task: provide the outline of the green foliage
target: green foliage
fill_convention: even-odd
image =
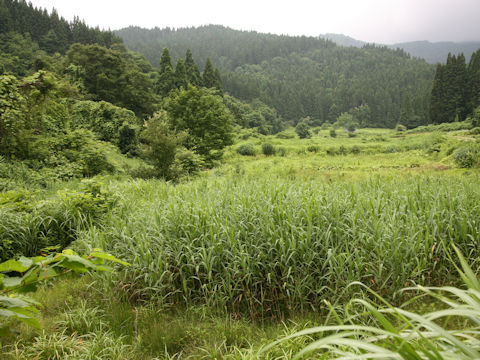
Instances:
[[[107,158],[105,154],[104,146],[96,140],[94,134],[88,130],[80,129],[53,137],[42,137],[35,141],[34,145],[36,150],[33,155],[33,159],[39,162],[42,166],[55,169],[51,176],[60,179],[66,179],[74,177],[90,177],[105,172],[113,172],[114,168]]]
[[[330,129],[329,133],[330,137],[335,138],[337,136],[336,132],[334,128]]]
[[[337,119],[336,123],[333,125],[338,126],[343,128],[349,132],[354,132],[359,124],[354,120],[354,116],[350,113],[342,113]]]
[[[311,133],[310,128],[307,122],[305,121],[301,121],[303,122],[299,122],[295,128],[295,132],[296,132],[300,139],[311,138],[312,134]]]
[[[108,49],[97,44],[87,45],[75,44],[70,47],[66,55],[65,68],[74,67],[74,79],[82,83],[92,101],[103,100],[124,108],[131,110],[141,117],[152,114],[156,100],[152,92],[153,84],[148,75],[144,73],[137,63],[128,52],[120,47],[113,49]]]
[[[20,84],[14,76],[10,76],[0,75],[0,154],[7,156],[15,155],[23,156],[25,152],[28,152],[29,142],[31,135],[28,130],[25,121],[25,115],[26,109],[25,98],[20,94],[19,87]]]
[[[40,56],[38,45],[31,38],[30,34],[28,33],[24,35],[14,32],[2,33],[0,32],[0,49],[2,50],[0,54],[0,75],[7,74],[11,74],[17,76],[26,76],[29,70],[34,68],[36,57]]]
[[[156,113],[145,122],[145,129],[142,134],[142,138],[145,144],[143,151],[143,155],[155,168],[158,172],[158,175],[167,179],[173,179],[172,168],[179,150],[183,145],[186,139],[186,132],[180,132],[178,133],[174,130],[172,130],[165,111],[161,111]]]
[[[68,46],[75,42],[86,43],[97,43],[104,46],[108,46],[122,41],[110,31],[101,31],[98,27],[94,29],[89,27],[76,16],[72,22],[67,22],[63,17],[59,17],[58,13],[54,9],[49,13],[44,9],[35,7],[23,1],[5,0],[0,3],[0,13],[2,16],[2,22],[0,26],[0,33],[16,32],[25,35],[30,35],[34,41],[40,45],[41,49],[51,53],[57,52],[64,53]]]
[[[262,143],[262,153],[267,156],[270,156],[275,155],[276,151],[275,147],[272,143],[264,142],[266,143]]]
[[[40,328],[40,324],[35,317],[41,304],[36,301],[32,298],[26,296],[24,293],[35,291],[39,283],[72,271],[80,274],[92,271],[109,271],[112,269],[105,264],[105,260],[110,261],[124,265],[130,265],[99,249],[93,249],[90,254],[81,256],[72,250],[65,250],[61,253],[32,257],[30,258],[22,256],[18,259],[10,259],[0,264],[0,318],[4,320],[0,324],[0,336],[4,337],[13,334],[8,324],[3,323],[6,320],[18,320],[36,328]]]
[[[162,97],[167,97],[170,92],[171,91],[176,88],[176,82],[175,73],[174,73],[170,55],[168,49],[169,48],[164,48],[162,54],[160,61],[160,65],[159,76],[157,80],[156,86],[156,90],[158,94]]]
[[[285,166],[275,171],[265,161],[286,163],[286,158],[260,159],[259,171],[248,171],[240,177],[232,165],[232,174],[218,176],[221,172],[183,184],[172,185],[155,181],[136,181],[113,184],[113,188],[123,195],[114,213],[103,221],[103,227],[90,229],[88,236],[75,243],[79,246],[100,246],[133,263],[131,271],[121,273],[113,281],[121,281],[127,297],[150,299],[166,304],[202,305],[253,318],[281,316],[296,311],[323,308],[323,298],[341,302],[356,292],[346,286],[353,281],[364,281],[391,300],[394,293],[404,287],[407,281],[433,286],[447,282],[458,284],[458,278],[451,275],[454,269],[438,241],[449,239],[465,252],[474,247],[479,234],[478,181],[476,176],[440,177],[435,174],[404,176],[402,171],[371,177],[365,170],[361,179],[350,181],[338,177],[329,182],[317,172],[309,178],[299,177],[309,170],[304,154],[292,162],[300,164],[297,171]],[[381,165],[377,153],[374,160],[377,167]],[[349,157],[345,155],[340,163],[347,162]],[[323,157],[322,163],[331,161]]]
[[[476,336],[480,330],[480,303],[478,295],[480,288],[479,280],[459,250],[453,246],[460,260],[461,269],[455,265],[467,289],[451,287],[428,287],[418,286],[404,289],[404,291],[421,293],[418,297],[424,299],[426,295],[433,301],[441,304],[442,309],[420,314],[407,310],[407,305],[396,307],[374,291],[364,285],[357,282],[350,285],[359,285],[365,287],[370,294],[379,301],[381,305],[370,300],[361,298],[351,300],[345,307],[345,317],[341,318],[330,303],[325,301],[331,311],[330,315],[337,319],[338,325],[325,325],[300,331],[268,345],[257,354],[258,357],[280,343],[299,337],[308,337],[313,340],[292,358],[300,359],[317,354],[323,358],[372,359],[376,358],[389,359],[471,359],[479,357],[480,342]]]
[[[4,230],[0,231],[0,261],[19,254],[27,256],[38,255],[42,248],[50,246],[59,246],[64,247],[68,245],[76,238],[78,231],[91,224],[96,224],[113,205],[115,200],[113,196],[101,190],[101,183],[94,181],[93,182],[85,180],[77,191],[59,190],[54,198],[46,199],[39,198],[35,192],[30,192],[23,189],[2,193],[0,200],[0,227]]]
[[[237,153],[244,156],[255,156],[256,154],[256,152],[254,146],[250,144],[243,144],[239,146],[238,146],[236,150]]]
[[[259,133],[265,134],[275,134],[284,129],[284,127],[275,110],[258,100],[255,100],[250,103],[247,103],[228,95],[223,95],[223,101],[233,116],[234,123],[246,128],[257,128]]]
[[[133,112],[124,108],[121,108],[104,101],[97,102],[91,101],[77,101],[72,105],[71,126],[72,130],[80,128],[87,129],[95,133],[100,141],[108,141],[118,146],[124,154],[126,149],[136,145],[135,141],[136,139],[135,127],[138,122]],[[124,137],[122,140],[122,145],[120,145],[120,128],[124,126]]]
[[[449,53],[445,65],[438,64],[431,93],[429,112],[431,121],[435,123],[462,121],[466,119],[472,112],[475,107],[479,105],[478,92],[480,75],[480,52],[472,54],[470,62],[467,67],[463,53],[456,56]]]
[[[407,130],[406,126],[403,125],[399,123],[399,124],[396,125],[395,130],[399,132],[403,132]]]
[[[472,115],[471,122],[472,120],[472,126],[475,127],[480,127],[480,106],[478,106],[474,111]]]
[[[221,158],[223,148],[233,143],[232,124],[232,117],[228,109],[224,104],[221,97],[217,96],[213,90],[188,86],[188,88],[174,91],[171,93],[165,106],[170,126],[177,131],[187,131],[187,136],[184,144],[186,148],[195,152],[200,155],[208,162]]]
[[[475,166],[479,163],[480,159],[480,151],[479,147],[474,145],[469,145],[471,146],[466,146],[456,149],[453,154],[453,158],[455,162],[459,167],[466,168],[470,168]]]

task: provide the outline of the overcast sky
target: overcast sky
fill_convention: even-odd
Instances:
[[[317,36],[326,33],[341,33],[364,41],[389,44],[399,42],[418,40],[441,41],[465,41],[480,40],[480,0],[288,0],[265,1],[259,0],[127,0],[31,0],[34,6],[49,9],[56,8],[59,14],[70,21],[76,15],[85,20],[88,25],[115,30],[132,25],[148,28],[159,27],[187,27],[211,24],[219,24],[242,30],[253,30],[280,34]]]

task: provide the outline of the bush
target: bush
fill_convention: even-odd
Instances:
[[[41,137],[34,143],[35,149],[35,153],[34,160],[38,161],[40,166],[52,169],[49,174],[54,178],[62,180],[77,177],[90,177],[105,172],[112,172],[115,170],[113,165],[109,162],[105,154],[105,147],[104,143],[95,140],[93,133],[87,130],[81,129],[53,137]]]
[[[399,132],[403,132],[407,130],[406,126],[405,126],[401,124],[397,124],[395,128],[396,131]]]
[[[453,154],[453,158],[455,162],[459,167],[464,168],[471,168],[478,163],[478,157],[479,151],[478,147],[470,146],[466,146],[468,147],[463,147],[456,150]]]
[[[349,132],[348,135],[349,138],[352,138],[357,136],[357,134],[353,132]]]
[[[276,150],[272,143],[263,143],[262,146],[262,153],[267,156],[271,156],[275,154]]]
[[[236,150],[237,153],[243,156],[255,156],[256,154],[254,147],[250,144],[242,144],[244,145],[240,145]]]
[[[307,138],[311,138],[312,135],[308,125],[306,121],[302,121],[295,127],[295,131],[301,140],[302,139]]]
[[[311,152],[316,153],[319,151],[319,147],[316,145],[310,145],[307,147],[307,151]]]
[[[330,135],[330,137],[335,138],[336,138],[337,135],[335,129],[331,128],[329,133]]]

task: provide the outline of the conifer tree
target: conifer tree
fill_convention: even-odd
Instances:
[[[219,70],[218,68],[215,68],[214,75],[215,75],[216,85],[215,87],[222,92],[223,90],[223,86]]]
[[[175,89],[176,86],[175,81],[175,77],[168,48],[164,48],[162,54],[160,61],[160,66],[159,77],[156,85],[156,89],[157,93],[163,97],[167,96],[171,90]]]
[[[187,82],[187,77],[185,65],[183,60],[181,59],[180,58],[177,62],[175,72],[175,82],[176,88],[184,87],[184,90],[187,86],[188,80]]]
[[[216,88],[217,86],[217,80],[210,58],[207,58],[206,64],[205,67],[203,74],[203,83],[205,87],[210,88]]]
[[[434,80],[431,93],[431,96],[429,109],[430,121],[434,123],[440,123],[445,122],[444,101],[444,72],[445,66],[439,63],[437,66]]]
[[[195,86],[202,86],[202,80],[200,72],[198,68],[198,67],[194,61],[194,60],[191,52],[189,48],[186,53],[185,66],[185,67],[187,78],[188,83],[189,83]]]
[[[476,107],[480,105],[480,49],[473,53],[469,63],[467,72],[468,76],[469,98],[468,100],[469,104],[469,108],[473,111]]]

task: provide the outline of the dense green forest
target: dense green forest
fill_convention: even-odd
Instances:
[[[360,49],[339,47],[329,40],[311,37],[295,37],[234,30],[220,26],[205,26],[197,28],[177,29],[156,29],[149,30],[131,27],[116,32],[130,49],[143,53],[154,66],[158,66],[162,47],[168,47],[174,60],[182,56],[188,48],[202,65],[208,56],[217,64],[222,75],[224,90],[233,96],[250,102],[257,99],[274,108],[282,118],[295,124],[302,118],[309,117],[314,124],[320,124],[327,121],[333,123],[340,114],[363,105],[369,105],[371,115],[362,126],[394,127],[397,123],[404,103],[411,101],[413,110],[408,126],[423,125],[429,123],[428,102],[435,68],[420,59],[412,59],[403,51],[369,45]]]
[[[434,123],[452,122],[466,119],[480,103],[480,50],[477,50],[471,57],[467,66],[463,53],[457,56],[449,54],[445,65],[438,64],[432,89],[430,105],[430,117]]]

